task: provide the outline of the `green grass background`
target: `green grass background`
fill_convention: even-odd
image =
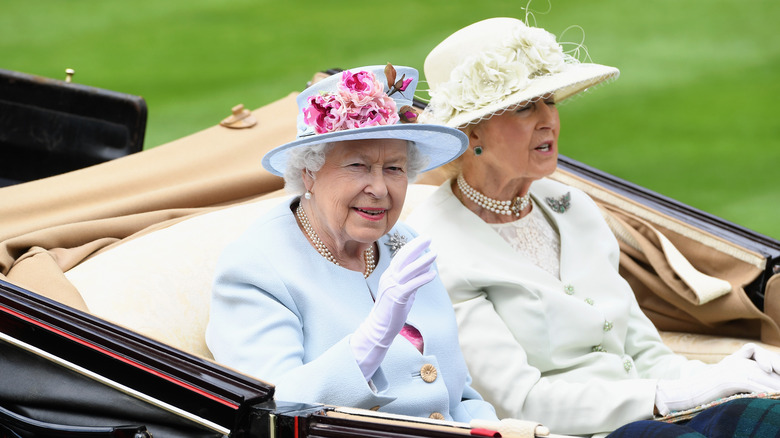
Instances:
[[[780,35],[775,28],[780,17],[780,2],[774,0],[554,0],[534,0],[532,9],[551,12],[535,14],[536,24],[560,36],[570,25],[581,25],[592,60],[621,68],[620,79],[560,106],[562,122],[561,153],[774,238],[780,238],[780,126],[777,107],[780,94]],[[449,33],[474,21],[494,16],[523,17],[525,2],[504,0],[446,0],[373,2],[229,0],[34,0],[0,0],[0,68],[63,79],[65,67],[76,69],[75,82],[143,96],[150,107],[145,148],[153,147],[219,123],[238,102],[254,109],[302,87],[314,72],[331,67],[345,68],[389,62],[421,68],[426,53]],[[581,35],[569,30],[561,39],[575,42]]]

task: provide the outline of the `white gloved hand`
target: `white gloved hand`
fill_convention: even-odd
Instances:
[[[780,389],[780,375],[772,372],[768,373],[762,369],[757,361],[734,355],[725,358],[719,363],[709,366],[696,376],[678,380],[658,380],[655,402],[661,415],[667,415],[671,412],[689,409],[725,397],[740,393],[776,391]]]
[[[733,357],[738,357],[747,359],[751,359],[758,363],[759,367],[766,372],[780,374],[780,354],[768,350],[753,343],[746,343],[741,349],[722,360],[728,360]]]
[[[350,344],[357,362],[367,381],[371,378],[378,368],[394,338],[401,330],[412,307],[417,289],[435,278],[436,272],[430,268],[436,258],[435,252],[426,252],[430,244],[430,238],[418,236],[400,249],[393,258],[388,268],[380,277],[378,294],[373,307],[368,316],[351,337]]]

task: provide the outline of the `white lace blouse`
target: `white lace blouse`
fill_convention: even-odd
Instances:
[[[489,224],[493,229],[519,253],[529,258],[534,264],[548,272],[556,278],[560,277],[560,240],[558,231],[540,208],[539,209],[532,200],[532,208],[531,213],[515,221],[501,224]]]

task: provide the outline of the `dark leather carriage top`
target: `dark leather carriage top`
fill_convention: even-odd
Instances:
[[[147,117],[147,106],[145,100],[141,97],[64,81],[0,69],[0,177],[0,186],[29,181],[78,169],[137,152],[142,151]]]

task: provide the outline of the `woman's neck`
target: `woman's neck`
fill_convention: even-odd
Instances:
[[[465,169],[461,174],[466,184],[464,188],[468,191],[468,187],[488,198],[498,201],[509,201],[510,205],[520,206],[519,211],[511,210],[511,214],[498,213],[486,207],[485,203],[475,199],[478,195],[465,193],[457,183],[457,179],[452,181],[452,190],[456,197],[468,208],[488,223],[508,223],[519,219],[531,212],[532,204],[522,199],[527,197],[533,180],[522,178],[511,179],[498,177],[497,174],[482,174],[480,177],[479,172],[470,172]]]
[[[297,207],[293,208],[298,225],[302,232],[313,247],[319,251],[324,257],[334,263],[347,269],[361,272],[365,272],[367,262],[366,258],[367,250],[372,247],[374,243],[365,243],[354,241],[340,241],[322,224],[317,215],[312,213],[312,207],[305,200],[301,200],[300,204],[303,208],[302,214],[297,213]],[[319,247],[324,245],[324,250]],[[376,253],[375,247],[373,253]]]

